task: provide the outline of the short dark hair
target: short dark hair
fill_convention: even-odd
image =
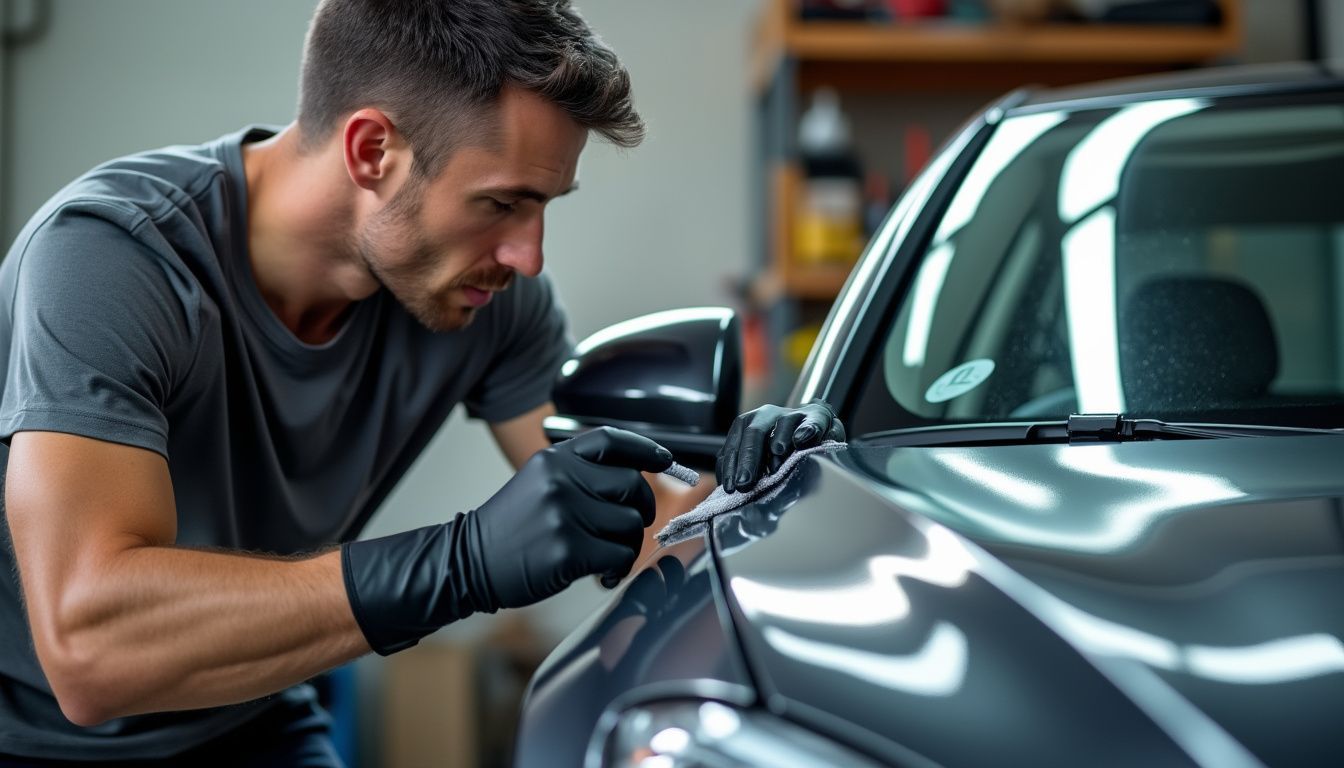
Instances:
[[[303,145],[310,148],[326,140],[342,118],[359,108],[375,107],[386,111],[415,153],[415,170],[423,176],[435,176],[451,152],[469,139],[467,133],[491,132],[495,105],[504,86],[512,84],[537,94],[564,110],[575,122],[623,148],[640,144],[646,129],[632,102],[629,74],[611,50],[593,32],[567,0],[322,0],[316,9],[307,35],[301,74],[298,123]]]

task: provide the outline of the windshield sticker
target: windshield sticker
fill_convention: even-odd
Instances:
[[[987,359],[976,359],[962,364],[948,371],[938,378],[926,391],[925,398],[929,403],[942,403],[960,396],[974,389],[986,380],[996,370],[994,361]]]

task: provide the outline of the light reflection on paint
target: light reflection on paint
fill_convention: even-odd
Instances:
[[[802,622],[849,626],[872,626],[900,621],[909,614],[910,600],[898,582],[899,577],[912,578],[941,587],[954,588],[964,584],[974,563],[973,555],[967,551],[950,531],[941,527],[932,527],[927,532],[928,551],[923,557],[913,558],[890,555],[875,556],[867,561],[867,578],[853,584],[835,587],[782,587],[738,576],[731,579],[732,591],[738,603],[749,616],[765,615]]]
[[[1077,647],[1096,655],[1130,658],[1159,669],[1174,670],[1180,667],[1180,651],[1176,644],[1164,638],[1089,614],[1063,601],[1055,600],[1052,604],[1052,616],[1055,620],[1055,628]]]
[[[1059,496],[1047,486],[997,469],[975,460],[966,454],[949,452],[941,452],[933,455],[934,460],[979,486],[1002,497],[1011,499],[1016,503],[1044,511],[1054,510],[1059,504]]]
[[[651,737],[649,743],[650,748],[657,753],[675,755],[684,752],[691,743],[691,736],[687,730],[676,727],[668,727],[658,732]]]
[[[726,739],[739,731],[741,726],[741,718],[733,709],[717,702],[708,701],[700,705],[698,712],[701,732],[710,739],[717,740]]]
[[[594,348],[623,337],[667,326],[695,321],[710,320],[722,321],[731,314],[731,310],[720,307],[702,307],[671,310],[638,317],[607,327],[592,334],[576,345],[574,355],[582,356]]]
[[[1157,669],[1188,674],[1217,682],[1247,685],[1279,684],[1344,672],[1344,644],[1336,636],[1319,633],[1282,638],[1247,646],[1209,646],[1196,644],[1180,645],[1168,639],[1087,613],[1063,601],[1056,601],[1049,612],[1057,630],[1076,646],[1091,654],[1132,659]]]
[[[1085,501],[1089,513],[1070,515],[1067,520],[1057,515],[1038,520],[986,509],[983,504],[969,503],[957,496],[934,491],[927,493],[930,499],[957,516],[974,523],[988,533],[1008,541],[1080,552],[1105,553],[1121,550],[1137,541],[1160,520],[1186,508],[1246,498],[1247,493],[1223,477],[1189,470],[1176,471],[1125,463],[1119,459],[1116,445],[1101,444],[1093,446],[1074,446],[1056,453],[1060,466],[1113,481],[1118,485],[1131,487],[1104,495],[1095,493]],[[895,475],[902,469],[894,466],[890,471]],[[1124,501],[1111,501],[1107,498],[1123,497]],[[1136,494],[1133,485],[1143,490]]]
[[[659,385],[656,389],[657,394],[670,398],[685,402],[711,402],[715,399],[713,395],[697,390],[690,388],[671,385]]]
[[[933,629],[926,643],[912,655],[894,655],[870,652],[804,638],[774,627],[765,627],[763,637],[774,650],[800,662],[837,671],[870,683],[923,696],[950,696],[960,689],[965,679],[968,659],[968,644],[966,636],[960,629],[946,622],[939,622]]]
[[[1108,534],[1118,547],[1136,540],[1159,519],[1181,509],[1237,500],[1245,497],[1246,493],[1222,476],[1197,472],[1190,469],[1170,470],[1124,463],[1116,456],[1116,445],[1081,446],[1074,450],[1061,451],[1058,456],[1059,465],[1082,473],[1127,484],[1148,486],[1152,491],[1131,501],[1110,505],[1107,511]]]
[[[566,431],[577,431],[583,429],[584,425],[573,418],[555,415],[546,417],[543,424],[546,428]]]
[[[1344,672],[1344,644],[1336,636],[1325,634],[1313,634],[1280,639],[1252,646],[1226,647],[1186,646],[1184,663],[1190,672],[1204,678],[1242,684],[1266,684],[1287,682],[1335,673]]]
[[[849,586],[820,588],[781,587],[765,584],[741,576],[730,579],[733,593],[743,610],[750,616],[766,615],[797,621],[848,626],[870,626],[899,621],[909,613],[909,602],[903,590],[896,583],[864,581]]]

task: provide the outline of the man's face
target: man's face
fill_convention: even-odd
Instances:
[[[408,180],[384,209],[375,214],[356,235],[356,255],[373,274],[424,326],[438,332],[466,327],[478,309],[511,283],[515,272],[534,277],[542,270],[543,209],[547,201],[570,191],[588,132],[560,109],[530,92],[507,87],[499,99],[497,141],[467,144],[453,152],[436,179]]]

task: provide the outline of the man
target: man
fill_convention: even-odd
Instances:
[[[576,164],[590,132],[627,147],[643,137],[625,70],[564,0],[324,0],[315,13],[305,50],[298,119],[283,131],[249,128],[204,145],[150,152],[105,163],[60,192],[29,222],[0,268],[1,435],[4,439],[6,540],[0,558],[0,762],[107,759],[196,764],[227,754],[232,764],[334,765],[323,716],[303,680],[370,651],[391,654],[455,619],[538,602],[586,575],[626,575],[653,515],[653,494],[640,473],[666,469],[671,454],[636,434],[607,429],[549,448],[541,428],[556,370],[568,351],[563,319],[542,270],[542,215],[547,202],[573,190]],[[350,542],[457,403],[485,421],[518,474],[483,506],[430,527],[372,541]],[[766,409],[741,417],[719,467],[743,490],[795,448],[841,432],[828,408]]]

